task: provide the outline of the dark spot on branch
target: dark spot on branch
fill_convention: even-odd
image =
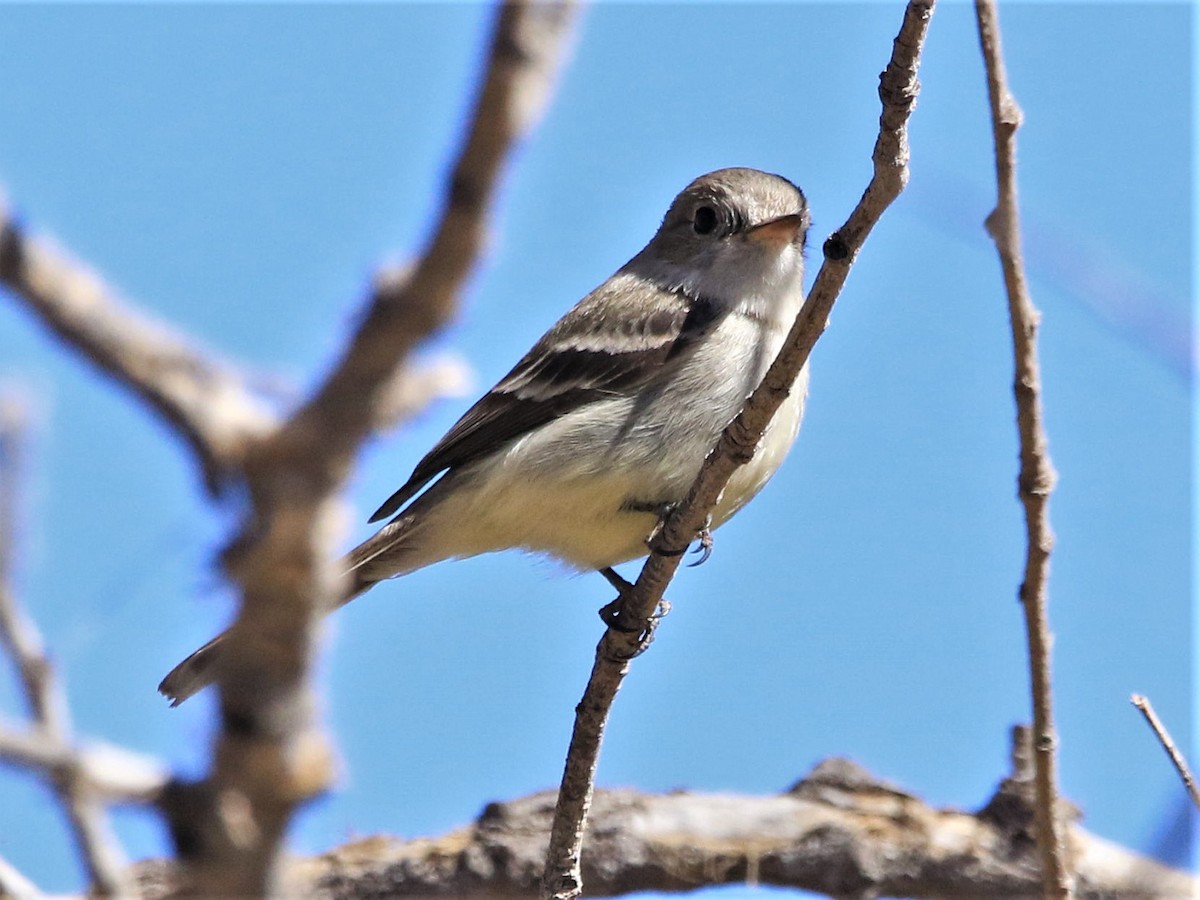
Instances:
[[[0,278],[10,280],[18,273],[22,265],[23,255],[23,238],[19,225],[11,218],[5,222],[3,229],[0,229]]]
[[[475,180],[457,171],[452,178],[449,187],[449,206],[456,209],[475,209],[483,205],[485,192]]]
[[[172,840],[179,858],[185,860],[195,858],[204,848],[204,840],[196,823],[201,822],[200,809],[211,804],[211,792],[201,784],[172,780],[165,789],[157,803],[168,823]]]
[[[223,730],[229,734],[247,738],[259,736],[260,730],[253,716],[243,711],[222,707],[222,714]]]
[[[518,66],[528,65],[532,60],[531,56],[522,45],[518,38],[510,29],[500,27],[492,46],[492,57],[495,62]]]
[[[850,250],[847,244],[840,234],[836,233],[826,240],[823,246],[823,253],[826,259],[832,262],[841,262],[847,260],[850,255]]]

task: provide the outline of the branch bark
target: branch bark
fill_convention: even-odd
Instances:
[[[945,900],[1034,896],[1039,886],[1039,862],[1031,829],[1034,811],[1028,795],[1007,778],[990,801],[976,813],[937,808],[843,760],[828,760],[783,794],[764,796],[688,793],[644,794],[629,790],[597,791],[592,812],[591,838],[582,862],[590,896],[617,896],[646,891],[681,892],[725,884],[773,885],[843,897],[897,896]],[[538,891],[544,843],[553,813],[555,792],[543,792],[509,802],[489,804],[474,823],[439,837],[406,841],[379,836],[357,841],[296,864],[297,886],[312,897],[345,900],[407,896],[452,896],[463,900],[534,897]],[[1084,897],[1153,898],[1191,896],[1198,884],[1190,877],[1074,827],[1070,837],[1080,862],[1080,890]],[[140,865],[138,885],[148,899],[168,896],[175,882],[171,867],[163,862]]]
[[[1008,87],[994,0],[976,0],[976,16],[986,71],[994,139],[998,195],[997,205],[985,223],[999,253],[1009,307],[1015,363],[1014,385],[1020,452],[1018,492],[1024,511],[1027,534],[1027,551],[1020,596],[1025,614],[1031,683],[1039,834],[1046,897],[1072,897],[1073,888],[1064,827],[1059,813],[1057,777],[1057,737],[1054,724],[1051,667],[1052,634],[1049,627],[1047,585],[1053,537],[1049,522],[1048,500],[1057,478],[1048,453],[1041,399],[1040,371],[1036,339],[1040,316],[1029,296],[1022,255],[1016,177],[1016,132],[1021,123],[1022,113]]]
[[[498,11],[486,72],[466,137],[450,180],[443,213],[422,256],[409,274],[383,273],[366,312],[343,355],[323,384],[279,429],[249,444],[243,470],[251,502],[250,519],[223,555],[226,574],[242,588],[242,609],[230,630],[218,677],[222,725],[209,778],[199,784],[175,786],[163,800],[182,857],[187,861],[187,889],[202,896],[255,896],[287,892],[278,852],[288,822],[297,805],[326,789],[331,774],[331,750],[317,724],[307,678],[319,619],[343,594],[343,576],[333,552],[344,516],[339,493],[358,449],[395,393],[395,375],[413,347],[447,322],[482,251],[492,202],[506,160],[546,101],[574,12],[572,4],[512,2]]]
[[[126,307],[98,277],[45,242],[30,240],[10,212],[0,207],[0,279],[60,338],[150,405],[192,448],[212,494],[232,482],[245,487],[250,501],[248,520],[222,556],[226,574],[242,588],[243,602],[219,676],[222,723],[210,776],[198,784],[172,783],[156,793],[186,865],[185,889],[203,895],[262,895],[282,891],[277,860],[283,833],[296,805],[326,787],[331,753],[317,726],[306,678],[318,619],[342,593],[334,550],[344,513],[338,495],[357,450],[370,431],[459,380],[445,365],[434,378],[405,375],[404,364],[412,348],[448,321],[484,246],[491,206],[505,163],[546,102],[575,12],[574,4],[512,1],[499,8],[484,79],[449,183],[444,210],[420,259],[409,273],[383,272],[354,337],[322,386],[285,422],[265,409],[232,368],[195,349],[170,329]],[[60,775],[73,786],[64,799],[74,803],[90,781],[66,744],[65,711],[57,708],[36,654],[21,668],[42,717],[61,724],[61,742],[12,733],[0,747],[11,759]],[[120,888],[105,864],[95,878],[102,891]],[[71,805],[81,828],[88,828],[96,810]]]
[[[572,900],[582,892],[581,847],[594,785],[599,750],[611,706],[632,659],[646,647],[655,627],[655,612],[688,544],[703,530],[709,513],[734,470],[750,460],[774,413],[784,401],[828,321],[832,307],[868,234],[907,181],[909,156],[906,126],[918,93],[917,69],[934,4],[932,0],[914,0],[907,5],[889,64],[880,77],[881,129],[873,152],[874,173],[865,193],[845,224],[824,245],[824,261],[809,295],[779,355],[738,416],[724,431],[684,502],[665,519],[635,586],[622,597],[622,619],[642,625],[640,634],[607,629],[597,648],[595,663],[576,716],[546,858],[542,895],[555,900]]]

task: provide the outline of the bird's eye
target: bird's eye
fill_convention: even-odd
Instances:
[[[718,223],[718,216],[716,211],[710,206],[701,206],[694,212],[693,224],[693,228],[696,233],[702,235],[706,235],[710,234],[716,230]]]

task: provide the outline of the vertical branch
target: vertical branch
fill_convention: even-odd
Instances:
[[[32,621],[20,612],[11,583],[11,564],[14,542],[20,462],[25,426],[25,415],[16,401],[0,396],[0,643],[16,664],[39,744],[67,747],[71,739],[71,725],[66,703],[45,653],[41,637]],[[95,892],[104,896],[129,895],[131,886],[126,874],[127,865],[97,795],[72,756],[62,765],[47,768],[55,791],[69,819],[71,830]]]
[[[513,149],[535,121],[548,98],[574,15],[573,3],[512,1],[497,9],[489,55],[466,134],[448,184],[444,206],[422,256],[405,276],[388,273],[379,281],[365,313],[342,356],[316,391],[274,432],[251,443],[245,455],[244,474],[252,507],[248,522],[223,555],[227,575],[241,587],[243,602],[237,619],[227,633],[215,675],[220,694],[222,729],[217,738],[211,775],[201,784],[181,786],[164,801],[181,854],[186,858],[189,889],[202,896],[254,896],[286,893],[279,861],[283,837],[296,806],[326,789],[331,773],[331,751],[318,723],[308,678],[320,617],[345,596],[342,566],[333,553],[345,514],[340,492],[360,445],[374,426],[384,400],[394,391],[395,373],[411,350],[452,317],[463,287],[483,252],[495,194]]]
[[[713,449],[685,499],[665,520],[635,586],[617,586],[622,592],[622,618],[639,625],[641,631],[607,630],[599,643],[593,669],[579,705],[554,814],[541,891],[543,898],[573,900],[583,892],[581,858],[584,831],[593,793],[599,751],[611,706],[632,661],[647,645],[655,627],[655,613],[688,545],[703,528],[713,506],[735,469],[751,460],[770,421],[797,381],[816,342],[828,324],[829,315],[857,255],[875,224],[907,183],[909,156],[906,127],[919,91],[917,70],[934,5],[933,0],[912,0],[908,4],[887,67],[880,77],[879,94],[882,106],[879,132],[872,156],[874,166],[871,181],[846,222],[824,245],[825,259],[810,292],[780,352],[758,386]]]
[[[1052,637],[1048,619],[1047,581],[1053,538],[1048,515],[1048,500],[1057,478],[1049,457],[1044,427],[1036,336],[1040,315],[1031,301],[1026,281],[1021,246],[1016,178],[1016,134],[1023,114],[1009,91],[1001,48],[999,23],[994,0],[976,0],[976,16],[986,71],[994,137],[998,200],[985,225],[999,252],[1009,307],[1015,363],[1014,388],[1020,449],[1019,496],[1024,509],[1027,534],[1027,553],[1020,595],[1025,615],[1031,682],[1038,836],[1043,872],[1043,886],[1046,897],[1066,898],[1073,895],[1073,881],[1066,856],[1066,829],[1058,806],[1057,745],[1052,703],[1051,654]]]

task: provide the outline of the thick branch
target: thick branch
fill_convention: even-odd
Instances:
[[[189,864],[189,889],[203,896],[262,895],[287,891],[277,859],[284,831],[297,805],[325,789],[331,776],[330,751],[316,724],[307,678],[319,617],[341,597],[343,575],[333,554],[345,515],[338,495],[358,447],[396,395],[395,375],[411,349],[452,316],[459,294],[482,250],[485,226],[505,160],[546,100],[573,8],[566,4],[506,4],[498,14],[488,65],[470,127],[450,183],[444,212],[422,257],[409,274],[382,276],[363,321],[328,379],[280,430],[256,443],[248,452],[245,473],[253,508],[252,519],[225,554],[226,571],[243,589],[243,607],[228,635],[218,674],[223,727],[209,780],[177,788],[164,801],[181,852]]]
[[[215,359],[211,352],[198,350],[165,325],[125,305],[97,275],[46,241],[29,238],[8,210],[0,204],[0,282],[9,288],[42,323],[113,379],[122,384],[154,409],[195,451],[210,492],[216,493],[239,473],[247,441],[269,431],[277,419],[246,389],[242,377],[229,365]]]
[[[581,891],[580,852],[601,740],[610,708],[633,656],[640,652],[654,627],[653,615],[679,565],[682,551],[704,527],[707,517],[735,469],[749,461],[777,409],[784,402],[822,331],[852,264],[873,226],[907,181],[908,148],[906,126],[918,93],[917,69],[933,6],[933,0],[915,0],[909,3],[886,70],[881,74],[879,92],[883,107],[878,138],[873,152],[874,174],[862,198],[844,226],[826,241],[824,261],[813,287],[777,359],[707,459],[687,498],[665,521],[635,586],[622,598],[622,618],[629,622],[644,622],[641,635],[608,629],[598,646],[594,668],[577,711],[546,862],[543,895],[561,900],[577,897]]]
[[[1037,892],[1039,863],[1029,827],[1034,811],[1007,780],[988,804],[975,814],[936,808],[842,760],[829,760],[784,794],[769,796],[688,793],[642,794],[630,790],[596,792],[591,833],[583,864],[589,896],[616,896],[645,891],[683,892],[721,884],[761,884],[813,891],[840,897],[899,896],[917,898],[1029,897]],[[510,802],[489,804],[473,824],[437,838],[406,841],[379,836],[360,840],[297,864],[297,887],[314,897],[344,900],[408,896],[453,896],[463,900],[534,897],[537,893],[544,843],[553,813],[554,792],[544,792]],[[1080,883],[1083,896],[1137,898],[1190,896],[1197,885],[1190,877],[1074,827],[1070,838],[1080,860]],[[140,867],[139,885],[147,898],[164,897],[174,884],[167,864],[151,863]]]
[[[986,224],[999,252],[1008,300],[1015,360],[1015,392],[1020,450],[1019,496],[1024,509],[1027,533],[1027,553],[1020,596],[1025,612],[1031,683],[1039,830],[1046,896],[1071,897],[1072,881],[1065,845],[1065,830],[1058,811],[1057,744],[1052,705],[1051,653],[1052,638],[1048,618],[1047,580],[1053,539],[1048,516],[1048,502],[1056,477],[1048,452],[1043,417],[1036,335],[1040,316],[1030,300],[1022,257],[1016,179],[1016,134],[1022,114],[1007,86],[995,0],[976,0],[976,13],[987,78],[995,147],[998,201]]]

